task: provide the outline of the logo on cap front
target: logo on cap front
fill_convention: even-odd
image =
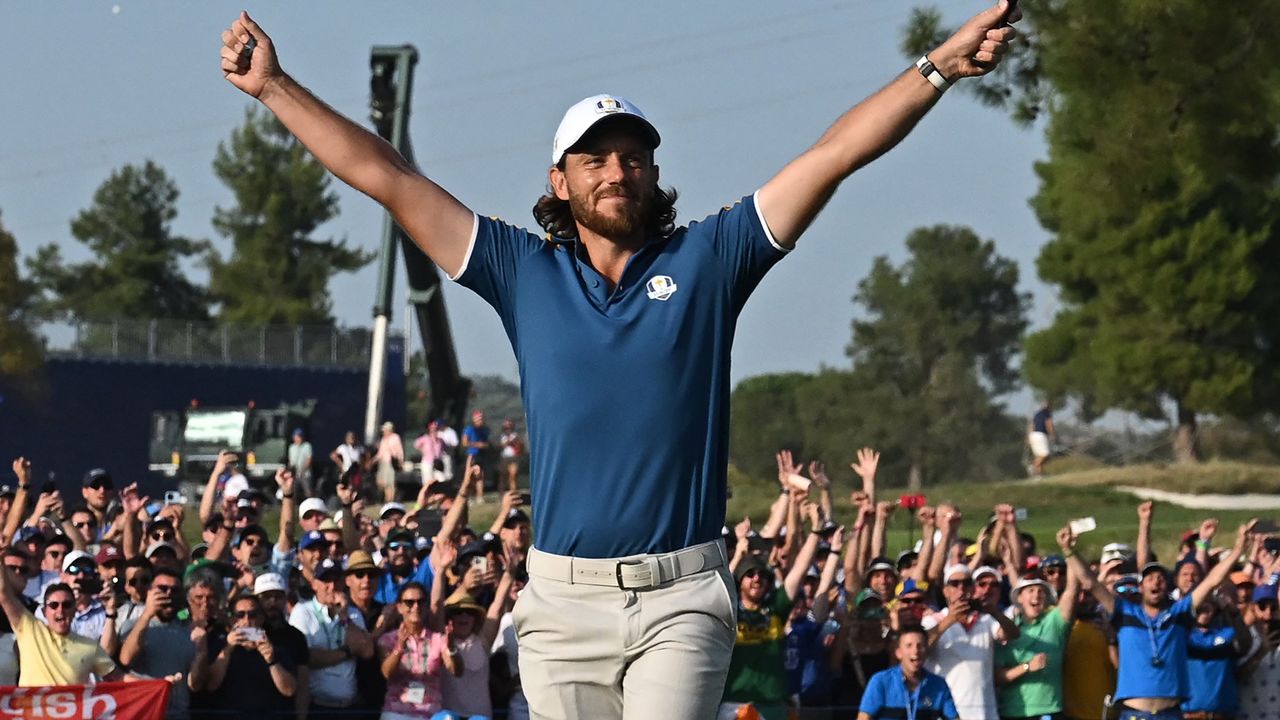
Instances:
[[[650,299],[662,301],[667,301],[678,289],[676,282],[670,276],[662,275],[658,275],[649,279],[646,285],[647,294]]]
[[[596,112],[602,114],[620,112],[624,110],[622,104],[617,100],[613,98],[604,98],[596,102]]]

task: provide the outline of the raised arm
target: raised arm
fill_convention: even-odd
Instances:
[[[845,113],[824,134],[815,145],[795,159],[759,190],[758,206],[778,244],[789,249],[846,177],[897,145],[938,100],[942,93],[913,66],[889,84]],[[999,4],[980,13],[964,24],[956,33],[928,55],[929,60],[948,81],[985,74],[999,62],[1015,33],[1011,27],[999,27],[1006,18],[1008,0],[1000,0]],[[1015,9],[1009,20],[1018,20],[1021,14]]]
[[[885,548],[888,520],[897,507],[894,503],[887,501],[878,501],[875,506],[875,516],[873,533],[871,543],[871,558],[883,557]]]
[[[17,480],[17,489],[3,528],[3,544],[8,545],[21,525],[30,498],[32,477],[31,464],[25,457],[19,457],[13,461],[12,468]]]
[[[297,522],[297,503],[294,490],[295,486],[293,473],[284,467],[276,470],[275,479],[281,493],[281,507],[279,519],[279,531],[276,546],[279,553],[286,553],[292,549],[294,544],[293,536]]]
[[[856,462],[849,465],[862,481],[862,492],[865,493],[870,502],[874,505],[876,496],[876,474],[880,456],[879,452],[869,447],[858,449]]]
[[[1206,601],[1209,596],[1229,575],[1234,565],[1239,559],[1250,541],[1253,527],[1257,519],[1253,519],[1240,525],[1237,531],[1235,542],[1228,556],[1220,560],[1206,576],[1203,581],[1192,590],[1191,599],[1193,611]]]
[[[830,490],[830,481],[825,472],[825,464],[816,460],[809,463],[810,476],[818,490],[818,503],[824,519],[833,518],[833,507]]]
[[[795,562],[785,578],[784,583],[784,588],[789,598],[796,598],[809,567],[812,563],[820,538],[819,534],[811,532],[806,539]],[[792,531],[797,533],[801,530],[797,527]]]
[[[1113,614],[1115,610],[1116,597],[1106,585],[1098,580],[1095,574],[1077,555],[1075,551],[1076,538],[1070,527],[1066,526],[1059,530],[1056,536],[1057,541],[1067,564],[1068,583],[1073,575],[1081,587],[1088,590],[1109,614]]]
[[[1150,543],[1151,523],[1154,517],[1154,503],[1148,500],[1138,505],[1137,511],[1138,519],[1138,530],[1135,563],[1139,569],[1150,561]]]
[[[202,526],[208,523],[215,509],[218,483],[219,478],[231,461],[237,457],[235,453],[228,451],[220,451],[203,491],[199,508],[199,517]]]
[[[243,12],[222,35],[222,69],[228,82],[263,103],[329,171],[346,183],[384,205],[427,255],[452,278],[463,268],[474,224],[474,214],[439,186],[422,175],[382,138],[349,120],[318,99],[281,69],[272,39]]]
[[[934,546],[936,523],[936,511],[930,507],[923,507],[918,510],[917,515],[921,525],[921,549],[911,575],[918,582],[927,582],[929,569],[935,550]]]
[[[962,513],[953,505],[949,503],[943,503],[937,507],[938,525],[941,532],[941,536],[928,569],[927,579],[930,583],[941,582],[943,573],[951,548],[951,544],[958,535],[963,518]]]
[[[1058,611],[1063,620],[1069,625],[1073,622],[1081,581],[1073,565],[1068,563],[1066,569],[1066,583],[1063,591],[1057,602]],[[1069,527],[1064,527],[1057,532],[1056,539],[1060,547],[1071,548],[1071,532]],[[1063,550],[1064,557],[1068,550]]]
[[[20,600],[9,575],[13,571],[6,565],[0,568],[0,605],[12,628],[18,628],[24,614],[27,610]]]
[[[458,532],[465,524],[466,513],[468,508],[468,500],[475,483],[482,482],[483,469],[478,465],[472,463],[471,456],[468,456],[466,467],[456,495],[452,504],[442,520],[439,535],[451,538],[456,538]]]
[[[1209,552],[1219,524],[1217,518],[1207,518],[1201,522],[1198,531],[1198,538],[1195,543],[1195,558],[1202,568],[1208,568]]]
[[[830,604],[827,593],[834,583],[837,568],[839,563],[835,562],[839,557],[844,545],[844,528],[836,528],[830,539],[831,553],[823,567],[815,593],[813,604],[813,612],[816,623],[821,624],[825,622],[830,610]]]

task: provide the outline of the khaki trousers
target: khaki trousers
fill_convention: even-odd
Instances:
[[[736,636],[736,590],[726,564],[641,591],[563,582],[538,576],[533,571],[512,612],[519,644],[519,667],[522,686],[534,720],[653,720],[715,720]],[[530,563],[536,569],[536,549]]]

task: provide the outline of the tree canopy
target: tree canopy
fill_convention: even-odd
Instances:
[[[93,255],[90,261],[66,264],[57,245],[42,246],[28,263],[33,279],[44,292],[39,303],[40,314],[50,317],[73,316],[86,319],[109,319],[119,317],[207,320],[209,300],[205,291],[187,278],[180,262],[201,258],[208,247],[205,243],[175,235],[170,226],[177,215],[178,188],[161,167],[148,160],[140,166],[126,165],[114,171],[95,191],[92,204],[71,221],[71,235]]]
[[[231,189],[236,203],[232,207],[216,209],[213,225],[218,232],[232,241],[233,251],[227,260],[215,255],[210,262],[210,290],[221,305],[219,313],[221,320],[252,324],[332,324],[328,282],[335,273],[355,271],[372,260],[374,254],[347,247],[344,241],[314,237],[319,227],[338,214],[338,198],[330,188],[331,178],[324,168],[272,115],[250,109],[242,126],[233,131],[228,142],[220,144],[213,165],[216,175]]]
[[[0,376],[30,381],[36,377],[41,366],[40,345],[28,326],[29,312],[36,293],[36,286],[20,276],[17,263],[17,244],[15,238],[0,223]]]

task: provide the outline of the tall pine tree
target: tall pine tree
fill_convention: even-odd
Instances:
[[[208,298],[203,289],[186,278],[179,262],[202,257],[207,244],[173,234],[171,224],[177,214],[178,188],[161,167],[148,160],[142,166],[126,165],[113,172],[94,193],[93,202],[71,222],[71,234],[90,251],[93,259],[67,265],[57,245],[44,245],[28,263],[32,276],[45,293],[40,303],[41,314],[51,317],[77,317],[82,319],[161,318],[200,320],[208,318]]]
[[[344,241],[315,238],[318,227],[338,214],[337,196],[330,188],[331,178],[321,164],[271,115],[250,108],[244,124],[233,132],[228,143],[220,144],[213,165],[216,175],[230,188],[236,201],[234,207],[217,209],[213,223],[218,232],[232,241],[233,251],[227,260],[215,256],[210,263],[210,290],[219,303],[221,320],[250,324],[332,324],[331,305],[327,282],[335,273],[355,271],[372,260],[374,254],[347,247]]]

